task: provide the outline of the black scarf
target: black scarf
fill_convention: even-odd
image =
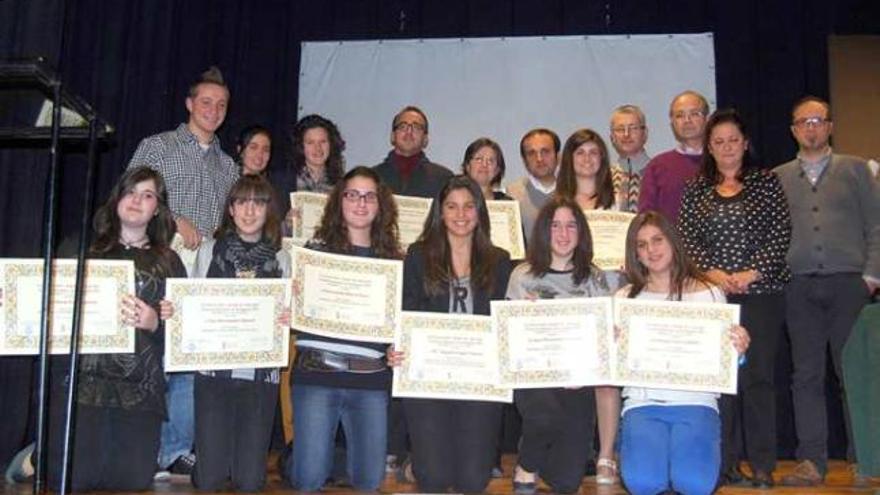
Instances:
[[[208,278],[280,278],[282,274],[276,255],[277,249],[268,243],[265,238],[255,243],[244,242],[237,234],[231,233],[217,240],[213,249],[212,258],[207,274]]]

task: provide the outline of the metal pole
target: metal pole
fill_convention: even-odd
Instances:
[[[76,405],[78,374],[79,350],[79,337],[81,332],[82,310],[82,302],[86,269],[85,255],[88,244],[89,230],[91,215],[93,180],[95,166],[97,141],[97,118],[93,115],[90,120],[88,158],[84,199],[78,252],[70,346],[70,367],[68,384],[63,447],[63,460],[59,493],[63,495],[69,492],[70,478],[70,470],[72,458],[73,428],[76,418]]]
[[[39,350],[39,378],[35,457],[36,461],[33,493],[37,495],[43,492],[45,482],[46,456],[46,416],[49,358],[48,348],[50,315],[50,299],[52,283],[52,262],[54,253],[56,214],[58,194],[58,181],[61,111],[61,82],[56,80],[52,82],[53,96],[53,115],[50,154],[50,165],[45,192],[43,242],[43,278],[41,308],[41,320]]]

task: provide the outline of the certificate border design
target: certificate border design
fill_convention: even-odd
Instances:
[[[305,208],[312,207],[317,208],[323,211],[326,205],[327,199],[327,194],[307,191],[295,191],[290,193],[290,198],[291,208],[299,208],[302,212]],[[305,226],[303,222],[292,221],[292,233],[291,237],[295,245],[301,246],[310,240],[312,234],[308,234],[304,232]]]
[[[411,196],[399,195],[395,194],[393,196],[398,208],[398,213],[401,209],[420,210],[424,209],[424,216],[421,223],[424,224],[424,219],[430,214],[430,210],[433,200],[432,198],[426,198]],[[414,239],[403,239],[403,229],[400,228],[400,215],[398,215],[398,228],[401,237],[400,240],[401,247],[406,250],[408,246],[416,241],[420,233],[416,235]]]
[[[636,215],[629,212],[610,210],[583,210],[589,227],[591,221],[602,222],[618,222],[627,221],[627,226],[624,230],[625,233],[629,225]],[[604,270],[618,270],[624,265],[625,259],[625,246],[622,246],[619,255],[611,256],[594,256],[593,263]]]
[[[392,396],[398,397],[448,399],[457,400],[479,400],[510,403],[514,400],[512,388],[505,388],[490,384],[462,383],[456,384],[434,381],[418,381],[409,379],[409,372],[412,361],[405,360],[402,366],[394,371],[392,390]],[[445,313],[432,314],[403,312],[399,344],[399,349],[410,349],[412,345],[412,328],[442,330],[448,328],[450,315]],[[455,318],[456,330],[461,330],[478,333],[491,334],[493,331],[490,317]]]
[[[364,273],[384,278],[385,294],[384,302],[386,319],[382,325],[371,325],[354,322],[342,322],[312,317],[304,314],[304,295],[302,290],[294,292],[292,308],[291,326],[299,330],[324,336],[362,341],[388,343],[393,342],[394,334],[399,325],[402,308],[402,262],[395,260],[389,260],[332,254],[298,247],[291,250],[294,279],[301,281],[305,278],[304,271],[306,266],[313,264],[339,271]]]
[[[0,345],[1,354],[16,355],[34,355],[39,353],[39,329],[31,336],[18,334],[17,329],[19,302],[17,290],[17,282],[20,277],[43,277],[43,261],[36,259],[10,259],[1,264],[4,284],[3,291],[6,303],[1,309],[4,313],[3,341]],[[117,317],[116,332],[110,335],[91,335],[86,332],[85,319],[81,319],[80,347],[79,352],[83,354],[118,353],[134,353],[135,341],[134,328],[126,324],[120,310],[116,311]],[[90,277],[111,277],[116,283],[117,309],[122,296],[132,293],[134,288],[134,263],[129,260],[96,260],[86,260],[86,280]],[[54,335],[55,330],[61,323],[50,320],[49,350],[50,354],[68,354],[70,346],[70,334]],[[53,285],[60,278],[75,278],[77,262],[73,260],[60,259],[53,262]],[[63,323],[69,328],[73,321]]]
[[[165,371],[189,371],[244,368],[287,367],[289,355],[289,328],[273,324],[273,348],[269,351],[259,351],[187,353],[181,351],[183,315],[182,298],[191,296],[250,297],[271,297],[274,302],[274,311],[273,322],[277,321],[285,310],[289,295],[285,279],[167,279],[166,284],[166,298],[172,302],[176,309],[175,314],[165,322],[166,341],[165,358]]]
[[[737,372],[735,350],[728,340],[722,337],[720,341],[721,349],[721,367],[718,374],[713,376],[697,376],[684,373],[642,372],[631,372],[625,367],[629,353],[629,328],[631,316],[650,316],[662,318],[691,319],[707,319],[721,322],[725,328],[738,322],[739,318],[739,306],[730,304],[724,304],[676,302],[672,304],[654,301],[646,301],[627,299],[616,299],[615,303],[616,307],[616,321],[621,330],[617,340],[616,366],[614,372],[617,382],[627,385],[723,393],[735,393]]]
[[[506,301],[501,304],[496,301],[492,301],[492,316],[497,327],[499,343],[499,363],[501,384],[509,384],[517,388],[530,388],[572,386],[587,386],[610,383],[612,370],[610,342],[613,329],[611,323],[613,308],[610,296],[599,298],[577,298],[549,299],[534,301]],[[511,371],[508,319],[519,317],[587,316],[592,314],[596,316],[596,333],[600,373],[605,372],[600,383],[577,383],[577,377],[572,374],[570,370],[539,370]]]
[[[525,254],[524,235],[522,229],[521,216],[519,204],[516,200],[487,200],[487,209],[491,212],[501,213],[507,216],[507,224],[508,228],[505,236],[509,242],[507,246],[499,246],[509,251],[511,259],[516,260],[525,258]]]

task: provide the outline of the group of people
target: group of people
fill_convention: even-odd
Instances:
[[[138,329],[135,354],[85,355],[81,361],[72,481],[74,490],[142,490],[150,487],[157,469],[190,472],[198,489],[255,491],[264,487],[267,454],[278,399],[279,369],[242,369],[162,374],[162,324],[176,309],[162,298],[167,277],[289,278],[291,262],[280,241],[293,215],[278,198],[294,189],[328,193],[327,206],[309,248],[338,254],[404,260],[403,310],[488,315],[490,300],[612,296],[647,300],[725,302],[740,304],[741,324],[729,329],[731,345],[742,355],[737,395],[612,386],[516,390],[513,402],[523,422],[512,488],[519,495],[533,495],[541,479],[559,494],[578,491],[598,430],[597,484],[623,483],[631,493],[710,493],[722,483],[747,483],[760,488],[773,487],[776,453],[774,360],[786,323],[792,344],[794,409],[799,463],[781,482],[795,487],[822,484],[827,468],[825,397],[826,347],[840,379],[842,348],[858,314],[880,284],[880,185],[863,159],[831,153],[831,106],[820,98],[806,97],[792,107],[791,131],[800,148],[797,158],[772,170],[755,164],[746,123],[734,109],[711,112],[704,96],[690,90],[673,97],[668,116],[678,147],[651,158],[644,152],[648,134],[644,113],[635,105],[618,106],[610,116],[610,141],[618,157],[613,161],[603,136],[591,129],[577,129],[564,143],[550,128],[531,129],[521,138],[520,153],[528,173],[500,190],[506,167],[500,146],[486,137],[468,145],[458,174],[427,159],[428,117],[416,106],[405,107],[392,118],[389,155],[378,166],[344,169],[344,139],[334,123],[316,114],[303,117],[293,128],[295,183],[271,184],[265,171],[272,151],[272,134],[260,125],[244,129],[237,144],[238,163],[222,150],[215,133],[222,124],[231,94],[214,68],[192,84],[186,103],[190,118],[175,130],[144,139],[95,220],[91,257],[135,260],[138,291],[126,303],[124,318]],[[387,457],[394,456],[423,492],[484,492],[497,462],[503,405],[482,401],[389,398],[391,369],[406,360],[406,349],[296,332],[296,355],[291,365],[294,447],[282,470],[295,490],[319,491],[333,471],[335,437],[340,425],[344,431],[348,482],[359,491],[377,491],[385,476]],[[637,212],[627,231],[624,267],[606,272],[593,265],[593,242],[583,210],[608,209]],[[491,242],[486,199],[518,200],[527,244],[526,260],[517,265]],[[401,250],[394,194],[434,198],[420,238],[405,251]],[[189,275],[170,246],[175,231],[199,254]],[[50,434],[49,482],[57,485],[59,471],[58,426]],[[53,401],[51,425],[61,425],[62,401]],[[749,479],[738,470],[741,460],[751,465]],[[62,396],[65,380],[54,383],[53,396]]]

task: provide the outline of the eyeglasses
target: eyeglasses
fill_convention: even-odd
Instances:
[[[373,204],[378,202],[378,197],[377,193],[373,191],[362,192],[353,189],[349,189],[342,192],[342,194],[344,199],[352,203],[358,203],[362,200],[368,204]]]
[[[625,126],[612,127],[613,134],[618,135],[622,135],[633,134],[637,132],[643,131],[646,127],[645,125],[629,125]]]
[[[482,165],[493,166],[497,165],[497,160],[493,157],[475,156],[470,159],[470,162],[475,164]]]
[[[807,118],[802,118],[798,119],[793,122],[793,126],[800,129],[808,128],[812,128],[822,126],[831,120],[821,117],[809,117]]]
[[[426,126],[420,123],[412,122],[398,122],[394,127],[395,132],[403,132],[407,131],[416,132],[423,132],[426,130]]]
[[[702,110],[693,110],[689,111],[685,111],[677,112],[673,114],[673,118],[678,121],[692,120],[696,120],[698,118],[704,118],[705,116]]]

